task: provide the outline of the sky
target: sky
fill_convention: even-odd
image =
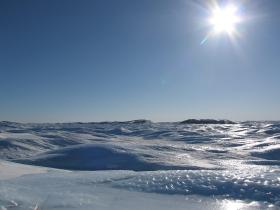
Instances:
[[[39,0],[2,0],[0,6],[0,120],[27,122],[113,121],[139,119],[149,119],[155,121],[178,121],[190,118],[210,118],[240,120],[280,120],[280,0],[246,0],[234,1],[245,20],[236,26],[239,36],[231,37],[227,34],[220,34],[209,37],[205,43],[200,44],[211,29],[208,22],[210,14],[208,0]]]

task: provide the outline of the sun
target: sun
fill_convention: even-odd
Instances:
[[[228,5],[224,7],[216,7],[216,8],[212,10],[212,15],[209,19],[210,26],[211,24],[213,28],[213,30],[216,34],[225,33],[232,35],[235,31],[236,33],[236,26],[241,20],[240,16],[238,14],[238,8],[234,5]]]

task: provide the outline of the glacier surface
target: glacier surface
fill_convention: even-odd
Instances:
[[[240,122],[233,124],[209,124],[159,123],[143,120],[123,122],[77,123],[37,124],[27,124],[8,122],[0,122],[0,209],[33,209],[37,206],[42,209],[176,209],[280,209],[280,122]]]

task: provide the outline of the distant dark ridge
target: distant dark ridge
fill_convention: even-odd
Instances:
[[[0,121],[1,126],[2,125],[15,124],[17,122],[5,121]]]
[[[152,121],[144,119],[139,119],[137,120],[127,121],[127,123],[138,124],[152,123]]]
[[[110,124],[114,123],[121,124],[141,124],[152,123],[152,121],[151,120],[141,119],[136,119],[138,120],[123,121],[111,121],[95,122],[90,122],[93,124]]]
[[[136,119],[138,120],[120,121],[108,121],[84,122],[77,121],[69,122],[48,122],[30,123],[15,122],[9,121],[0,121],[0,126],[4,126],[19,125],[23,124],[38,125],[71,125],[76,124],[80,125],[93,124],[147,124],[154,123],[150,120],[142,119]]]
[[[222,120],[206,119],[190,119],[180,122],[180,124],[236,124],[235,122],[228,120]]]
[[[17,125],[21,124],[19,123],[8,121],[0,121],[0,126],[3,127],[12,127],[12,128],[16,126]]]

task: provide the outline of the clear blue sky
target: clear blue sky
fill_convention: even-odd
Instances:
[[[242,6],[242,13],[250,17],[238,27],[241,37],[235,39],[235,46],[225,34],[210,38],[204,45],[199,44],[210,29],[204,25],[209,13],[202,8],[205,1],[177,0],[41,0],[2,0],[0,6],[0,120],[32,122],[92,121],[115,120],[126,120],[144,118],[156,121],[174,121],[189,118],[226,118],[236,120],[280,120],[280,0],[244,0],[239,2]]]

